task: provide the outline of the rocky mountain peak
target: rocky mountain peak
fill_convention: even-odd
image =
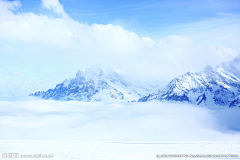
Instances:
[[[204,70],[206,72],[214,72],[214,70],[212,66],[208,65],[207,65]]]
[[[110,68],[105,68],[98,64],[97,64],[89,68],[83,69],[78,70],[74,79],[66,79],[60,84],[56,85],[55,89],[49,89],[47,92],[39,91],[34,94],[29,94],[32,96],[37,96],[46,99],[63,100],[67,100],[90,101],[112,101],[116,100],[131,101],[137,101],[140,97],[144,95],[148,92],[152,92],[157,89],[155,86],[147,85],[142,83],[138,84],[131,85],[131,83],[127,81],[123,78],[117,72]]]
[[[239,97],[240,93],[240,79],[235,77],[239,77],[240,69],[240,62],[238,58],[231,61],[223,63],[214,68],[209,65],[205,67],[204,71],[197,73],[192,73],[188,72],[185,74],[177,77],[172,80],[161,92],[157,93],[148,94],[140,99],[139,101],[147,101],[155,99],[162,101],[181,102],[185,102],[194,104],[199,105],[217,105],[226,106],[226,105],[231,107],[238,106],[238,103],[240,103]]]

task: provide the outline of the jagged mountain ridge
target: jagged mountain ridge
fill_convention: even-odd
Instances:
[[[179,76],[171,81],[163,90],[156,93],[149,94],[139,99],[139,102],[143,102],[148,101],[155,99],[162,101],[182,102],[186,102],[199,105],[208,105],[237,106],[238,101],[240,100],[235,98],[240,96],[240,57],[236,57],[233,61],[227,62],[222,63],[214,68],[207,66],[202,72],[196,73],[191,73],[189,72],[183,75]],[[233,105],[233,101],[235,102]]]
[[[86,69],[82,69],[78,71],[75,78],[65,80],[54,88],[56,89],[49,89],[47,92],[41,91],[29,95],[45,98],[43,99],[65,100],[64,101],[74,100],[90,102],[91,101],[110,101],[121,100],[131,102],[136,102],[134,101],[143,102],[155,99],[162,101],[181,102],[185,102],[200,105],[217,105],[233,107],[239,106],[240,100],[240,57],[236,57],[233,61],[228,62],[224,62],[214,68],[208,65],[202,72],[194,73],[189,72],[174,79],[161,91],[155,86],[148,85],[143,83],[138,83],[124,79],[115,71],[109,68],[104,68],[99,65],[92,66],[91,68]]]
[[[57,85],[54,89],[50,89],[46,92],[42,91],[39,91],[35,93],[30,94],[30,96],[35,96],[40,97],[44,99],[50,99],[68,101],[73,100],[89,102],[92,101],[110,101],[121,100],[131,102],[135,102],[141,97],[148,93],[152,93],[156,90],[156,86],[152,86],[145,83],[133,83],[129,82],[124,79],[115,71],[109,68],[105,68],[98,64],[86,69],[80,69],[77,73],[75,78],[66,79],[61,83]]]

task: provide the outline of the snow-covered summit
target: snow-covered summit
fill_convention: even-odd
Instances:
[[[147,101],[154,99],[157,99],[161,101],[184,102],[191,103],[199,105],[231,105],[232,101],[239,102],[235,98],[240,95],[240,58],[235,58],[233,61],[225,62],[219,65],[214,68],[209,65],[205,67],[204,71],[197,73],[193,73],[189,72],[183,75],[179,76],[171,81],[162,91],[147,95],[139,99],[140,102]]]
[[[100,80],[103,80],[114,83],[120,83],[125,86],[130,85],[125,82],[125,81],[117,72],[110,68],[105,68],[100,65],[100,64],[96,64],[91,67],[86,69],[81,69],[76,73],[76,77],[75,79],[77,83],[83,83],[87,81],[92,80],[96,83]]]
[[[78,70],[75,78],[69,79],[65,79],[62,83],[57,85],[54,89],[49,89],[47,92],[39,91],[29,96],[37,96],[41,97],[45,99],[65,100],[92,101],[112,101],[116,100],[129,101],[137,101],[141,97],[146,94],[150,92],[151,93],[156,91],[156,86],[152,86],[145,83],[136,83],[127,81],[123,78],[114,70],[110,68],[105,68],[100,65],[101,64],[97,64],[89,68],[83,69]]]
[[[240,55],[233,60],[228,62],[224,62],[217,66],[216,65],[216,69],[220,71],[222,70],[231,74],[232,75],[236,76],[239,80],[240,78]]]
[[[207,65],[204,70],[206,72],[214,72],[214,70],[212,66],[208,65]]]
[[[201,105],[218,105],[234,107],[234,106],[238,106],[240,93],[240,57],[238,57],[233,60],[228,62],[224,62],[215,67],[209,66],[211,65],[206,66],[204,70],[198,73],[187,72],[186,74],[176,77],[162,90],[155,86],[124,77],[114,70],[110,68],[105,68],[98,64],[95,65],[89,68],[77,70],[76,78],[66,79],[55,87],[55,89],[50,89],[46,92],[42,91],[38,91],[33,94],[29,94],[32,96],[37,96],[46,99],[64,100],[66,101],[70,100],[87,101],[116,101],[116,100],[132,102],[137,101],[143,102],[155,99],[162,101],[183,102]]]

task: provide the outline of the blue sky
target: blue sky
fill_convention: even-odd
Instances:
[[[121,25],[125,29],[133,31],[137,33],[141,36],[149,36],[153,38],[159,38],[171,34],[181,34],[181,31],[177,30],[170,30],[167,28],[197,22],[201,22],[213,19],[220,19],[235,17],[239,18],[240,10],[240,4],[239,0],[200,0],[196,1],[188,0],[184,0],[180,1],[176,0],[152,0],[146,1],[128,0],[100,0],[59,0],[63,5],[65,10],[70,17],[78,21],[81,21],[90,25],[94,23],[103,24],[111,23],[117,25]],[[44,14],[57,16],[55,13],[41,7],[41,1],[39,0],[35,1],[21,0],[22,6],[17,12],[32,12],[38,14]]]

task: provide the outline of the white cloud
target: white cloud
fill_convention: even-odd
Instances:
[[[11,20],[11,17],[12,19],[14,14],[11,12],[14,11],[19,7],[21,6],[21,5],[20,1],[12,1],[12,2],[0,0],[0,22],[5,21]]]
[[[218,108],[212,109],[186,104],[174,104],[157,102],[157,101],[142,103],[103,103],[81,102],[64,102],[40,100],[29,98],[31,100],[10,102],[4,101],[0,101],[1,116],[0,117],[0,126],[1,130],[0,139],[36,139],[50,139],[73,140],[96,140],[119,141],[175,141],[179,140],[186,141],[190,140],[195,141],[199,140],[204,141],[235,141],[240,138],[239,113],[239,108]]]
[[[9,10],[7,9],[11,10],[15,10],[20,7],[21,7],[21,2],[19,1],[10,1],[12,2],[8,1],[2,0],[0,2],[1,10]]]
[[[60,15],[58,18],[40,14],[35,14],[31,12],[17,13],[10,11],[20,6],[20,2],[14,1],[4,1],[0,0],[0,35],[1,57],[0,61],[2,66],[15,65],[15,68],[19,68],[19,66],[27,65],[33,68],[45,68],[42,66],[48,66],[49,68],[42,71],[52,70],[54,72],[71,72],[71,77],[78,69],[88,67],[96,63],[100,63],[106,66],[111,66],[123,71],[128,72],[141,79],[149,80],[158,80],[162,82],[163,86],[173,78],[188,71],[194,72],[202,70],[207,65],[216,65],[224,61],[233,59],[238,53],[232,49],[222,46],[217,46],[203,47],[195,43],[193,39],[188,36],[172,35],[158,40],[154,40],[148,37],[140,37],[135,33],[128,30],[124,30],[121,26],[109,24],[105,25],[101,24],[95,24],[89,25],[75,20],[69,17],[65,12],[62,5],[58,0],[42,0],[43,7],[52,10]],[[51,68],[58,68],[55,71]],[[70,74],[65,76],[69,78]]]
[[[210,53],[211,51],[214,55],[215,54],[216,57],[221,57],[219,58],[229,60],[230,55],[232,59],[233,58],[237,56],[238,54],[238,52],[230,48],[228,48],[224,46],[219,46],[217,47],[213,45],[211,45],[210,48]]]
[[[63,16],[67,16],[67,15],[64,10],[63,5],[58,1],[60,0],[42,0],[42,5],[44,8],[51,9],[58,14]]]

